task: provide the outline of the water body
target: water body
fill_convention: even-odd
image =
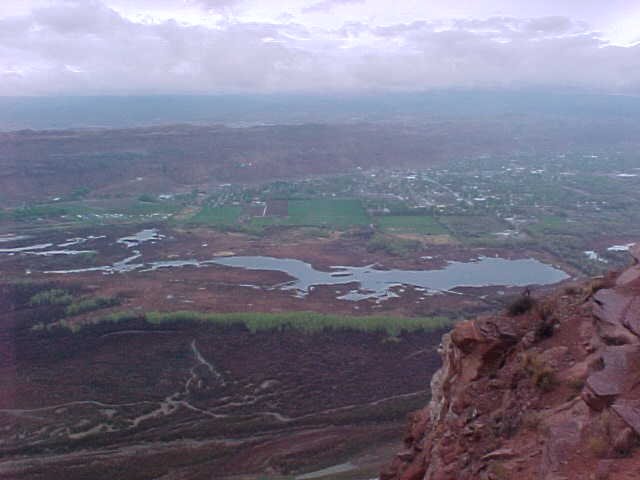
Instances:
[[[86,238],[80,237],[74,237],[76,238],[72,238],[68,239],[63,243],[58,244],[57,246],[62,248],[66,248],[72,246],[78,245],[86,242],[87,240]]]
[[[349,266],[336,266],[327,271],[316,270],[312,265],[301,260],[260,256],[228,256],[202,260],[194,259],[180,259],[148,262],[143,260],[141,251],[135,248],[146,242],[154,243],[165,238],[157,229],[146,229],[131,235],[119,238],[116,242],[132,252],[129,256],[110,265],[64,270],[44,271],[50,274],[69,274],[91,272],[100,272],[104,274],[122,274],[136,272],[151,272],[162,269],[193,267],[200,268],[216,265],[251,270],[276,271],[286,273],[292,280],[276,285],[271,289],[292,291],[297,297],[304,297],[317,286],[355,284],[358,288],[336,292],[339,299],[354,301],[370,299],[383,300],[399,296],[397,290],[406,284],[428,293],[447,292],[459,287],[547,285],[561,281],[569,277],[566,273],[552,266],[531,258],[515,260],[484,257],[468,262],[449,262],[445,268],[433,270],[383,270],[371,265],[361,267]],[[50,243],[24,247],[0,249],[0,253],[18,253],[47,256],[54,255],[75,255],[93,252],[85,250],[48,250],[54,245]],[[70,239],[57,247],[77,245],[98,237],[79,238]]]
[[[133,261],[143,257],[139,250],[134,250],[132,255],[122,260],[116,262],[112,265],[99,266],[86,268],[44,271],[43,273],[50,274],[72,274],[92,272],[101,272],[105,274],[124,273],[132,272],[140,269],[144,267],[145,263],[132,263]]]
[[[208,260],[193,259],[147,262],[133,262],[143,257],[139,251],[134,250],[133,255],[111,265],[68,270],[47,271],[44,273],[63,274],[90,272],[99,272],[110,274],[137,272],[149,272],[167,268],[195,267],[200,268],[215,265],[252,270],[273,271],[284,272],[293,279],[271,288],[275,290],[293,291],[297,297],[304,297],[317,286],[357,284],[357,289],[340,294],[339,299],[354,301],[370,299],[384,300],[399,296],[393,289],[409,284],[419,290],[429,292],[447,292],[459,287],[512,286],[543,285],[554,284],[569,277],[566,273],[552,266],[531,258],[515,260],[485,257],[469,262],[450,262],[444,269],[430,270],[402,270],[398,269],[382,270],[372,265],[362,267],[344,266],[335,266],[328,272],[315,269],[312,265],[301,260],[260,256],[242,256],[220,257]]]
[[[628,243],[630,244],[622,245],[614,245],[608,248],[607,247],[607,251],[614,252],[624,252],[628,251],[637,244],[635,243]]]
[[[96,252],[93,250],[69,250],[68,247],[83,244],[91,240],[106,238],[103,234],[102,236],[75,237],[68,239],[63,243],[58,244],[56,246],[65,250],[48,250],[55,245],[52,243],[45,243],[25,246],[6,248],[0,248],[0,253],[11,254],[20,253],[43,256],[66,255],[76,255]],[[29,236],[4,235],[0,237],[0,243],[7,243],[32,238]],[[127,244],[123,239],[119,239],[119,243]],[[143,231],[135,235],[145,234],[149,231]],[[135,239],[137,237],[130,237]]]
[[[296,476],[294,480],[312,480],[318,478],[325,477],[329,475],[336,475],[354,470],[358,467],[350,462],[337,465],[331,467],[305,474]]]
[[[95,236],[91,235],[87,237],[76,237],[67,239],[64,243],[57,244],[58,249],[52,250],[54,243],[47,243],[11,248],[0,248],[0,254],[12,255],[16,254],[33,255],[46,257],[64,255],[72,255],[95,254],[97,250],[75,250],[67,248],[95,240],[107,238],[105,235]],[[145,268],[146,263],[131,263],[143,256],[139,250],[134,249],[132,255],[110,265],[64,270],[47,271],[43,273],[74,274],[72,273],[101,272],[107,274],[131,272]],[[125,246],[128,250],[137,247],[146,242],[154,243],[165,238],[157,229],[145,229],[129,236],[118,238],[115,243]],[[7,235],[0,237],[1,243],[29,238],[24,236]],[[150,270],[161,268],[163,263],[171,264],[176,262],[154,262],[150,264]],[[192,263],[184,263],[184,265],[168,265],[171,266],[184,266]]]
[[[29,251],[23,253],[30,255],[42,256],[49,257],[47,256],[66,255],[74,255],[93,254],[98,253],[94,250],[48,250],[46,251],[37,252]]]
[[[584,253],[590,260],[597,261],[604,263],[608,263],[608,261],[600,256],[596,251],[588,250],[590,251],[584,251]]]
[[[154,228],[155,229],[146,229],[136,233],[130,236],[119,238],[116,243],[125,245],[128,248],[138,247],[141,243],[152,241],[157,241],[166,237],[164,235],[160,234],[158,230]]]
[[[51,243],[47,243],[45,244],[40,244],[21,247],[7,248],[1,248],[0,253],[15,253],[30,252],[36,250],[43,250],[51,247],[54,245]]]
[[[0,236],[0,243],[5,243],[17,241],[30,238],[29,236],[23,235],[7,234],[3,234],[1,235]]]
[[[310,264],[299,260],[257,256],[234,256],[209,261],[219,265],[250,270],[280,271],[287,274],[294,279],[277,287],[283,290],[295,290],[298,295],[305,295],[317,285],[337,285],[355,283],[359,285],[358,289],[340,297],[346,300],[359,300],[371,298],[384,299],[396,295],[390,289],[402,285],[409,285],[431,291],[447,292],[459,287],[548,285],[567,279],[568,275],[561,270],[531,258],[514,260],[499,258],[482,257],[475,261],[467,262],[450,262],[445,268],[436,270],[402,270],[398,269],[380,270],[371,265],[362,267],[342,266],[333,267],[332,271],[326,272],[314,269]]]

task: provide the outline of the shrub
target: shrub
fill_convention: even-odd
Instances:
[[[70,195],[70,199],[77,200],[85,198],[91,191],[91,189],[85,186],[81,186],[83,187],[78,187],[73,190]]]
[[[553,336],[555,329],[555,323],[548,320],[544,320],[538,324],[535,331],[535,337],[536,341],[540,341],[549,338]]]
[[[121,303],[119,299],[111,297],[97,297],[91,298],[84,299],[74,302],[67,306],[65,312],[67,316],[73,316],[118,305]]]
[[[115,323],[130,320],[141,318],[141,314],[130,310],[126,310],[124,311],[117,311],[104,316],[99,318],[99,322],[111,322]]]
[[[567,295],[573,296],[578,294],[582,292],[581,288],[575,285],[569,285],[564,288],[564,293]]]
[[[598,458],[602,458],[606,456],[608,452],[609,448],[609,443],[607,439],[602,436],[598,435],[591,435],[587,440],[587,447],[592,454]]]
[[[533,431],[537,431],[541,424],[542,419],[540,413],[530,410],[523,415],[522,419],[522,423],[523,427],[529,430]]]
[[[602,277],[593,278],[587,288],[589,296],[594,294],[598,291],[602,289],[610,288],[613,284],[612,280],[608,278]]]
[[[512,478],[511,472],[503,465],[499,463],[495,462],[491,462],[489,469],[489,475],[492,480],[508,480]]]
[[[147,322],[156,324],[171,322],[193,321],[223,325],[242,325],[252,332],[262,331],[292,329],[309,333],[327,330],[351,330],[369,332],[385,332],[391,336],[397,336],[403,332],[420,331],[433,331],[446,328],[452,324],[451,320],[443,317],[427,317],[421,318],[378,316],[366,316],[360,317],[354,316],[330,315],[311,312],[261,313],[207,313],[188,311],[177,311],[175,312],[150,312],[145,315]]]
[[[95,264],[95,263],[97,259],[97,252],[93,251],[88,251],[82,253],[77,256],[83,263],[86,263]]]
[[[383,252],[395,256],[402,256],[417,250],[421,247],[421,243],[416,240],[409,240],[389,237],[377,234],[376,233],[367,243],[367,251],[372,252]]]
[[[557,382],[553,369],[547,364],[541,361],[534,355],[526,355],[524,359],[524,367],[531,377],[534,384],[543,392],[549,392],[556,386]]]
[[[399,341],[396,337],[405,332],[424,331],[428,332],[449,328],[453,321],[444,317],[420,317],[364,316],[363,317],[322,314],[311,312],[261,313],[246,312],[242,313],[209,313],[190,311],[154,312],[117,311],[105,316],[94,317],[75,324],[62,320],[56,325],[77,331],[85,326],[109,322],[119,322],[140,319],[152,324],[159,324],[177,322],[200,322],[223,326],[241,325],[253,332],[291,329],[308,333],[321,332],[327,330],[343,330],[386,333],[388,336],[382,342],[393,344]]]
[[[29,305],[34,306],[57,305],[68,305],[73,301],[71,294],[65,290],[61,289],[50,289],[38,293],[32,296],[29,301]]]
[[[512,302],[507,308],[508,314],[513,317],[521,315],[528,312],[536,305],[536,301],[533,297],[522,295],[513,300]]]
[[[146,193],[142,193],[138,198],[138,201],[147,203],[151,203],[156,202],[156,198],[150,194]]]
[[[534,383],[540,390],[544,392],[548,392],[554,389],[556,385],[556,381],[555,374],[552,369],[547,366],[541,370],[534,375]]]
[[[538,317],[544,321],[553,323],[552,317],[556,309],[557,304],[555,302],[548,300],[540,302],[535,302],[535,310]]]
[[[580,392],[583,388],[586,381],[582,378],[573,378],[567,381],[567,383],[570,388],[576,392]]]
[[[587,431],[585,440],[587,449],[595,456],[599,458],[607,457],[612,451],[614,444],[614,433],[617,429],[613,426],[618,416],[608,409],[604,409],[599,415],[593,417]]]

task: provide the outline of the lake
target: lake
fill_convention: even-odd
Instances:
[[[340,298],[351,300],[358,300],[370,298],[383,299],[393,295],[392,287],[408,285],[434,292],[450,291],[458,287],[512,286],[543,285],[553,284],[568,278],[566,273],[552,266],[531,258],[512,260],[501,258],[484,257],[468,262],[449,262],[445,268],[433,270],[422,270],[378,269],[371,265],[362,267],[344,266],[335,266],[328,272],[318,270],[308,263],[295,259],[287,259],[259,256],[235,256],[216,259],[209,262],[229,267],[253,270],[280,271],[287,274],[294,279],[277,287],[286,290],[296,290],[299,295],[305,295],[316,286],[325,285],[340,285],[357,283],[359,287]]]

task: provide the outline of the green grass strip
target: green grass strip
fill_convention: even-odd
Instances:
[[[58,321],[58,326],[77,332],[85,327],[103,323],[111,323],[139,319],[143,319],[150,324],[157,325],[168,323],[198,322],[223,326],[243,325],[251,332],[282,330],[290,329],[310,333],[334,330],[332,331],[346,330],[366,332],[385,332],[391,336],[397,336],[403,332],[432,331],[449,328],[454,321],[445,317],[408,317],[386,316],[355,316],[324,314],[312,312],[260,313],[249,312],[241,313],[210,313],[190,311],[160,312],[151,312],[143,313],[128,311],[120,311],[104,316],[92,318],[85,322],[72,324],[66,321]]]
[[[383,331],[395,336],[404,331],[430,331],[447,328],[451,325],[452,321],[445,317],[421,317],[417,318],[388,316],[350,316],[323,314],[312,312],[262,313],[207,313],[188,311],[177,311],[175,312],[150,312],[145,315],[147,322],[154,324],[173,322],[193,321],[223,325],[243,325],[252,332],[286,329],[292,329],[309,333],[327,330],[351,330],[367,332]]]

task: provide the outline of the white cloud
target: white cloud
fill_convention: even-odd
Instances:
[[[407,22],[368,22],[348,21],[331,26],[302,22],[296,11],[319,3],[289,4],[287,11],[273,12],[274,20],[249,21],[242,13],[211,17],[215,20],[199,23],[171,20],[170,12],[179,7],[194,16],[194,7],[202,16],[211,8],[245,8],[250,0],[158,0],[154,3],[165,12],[160,20],[144,21],[129,12],[125,0],[111,0],[110,7],[100,0],[43,1],[13,16],[0,17],[0,94],[70,94],[251,91],[318,91],[356,89],[425,89],[443,87],[486,87],[557,86],[640,92],[640,47],[615,47],[582,21],[556,15],[531,18],[500,16],[485,18],[425,18]],[[140,8],[149,0],[135,3]]]
[[[304,13],[323,12],[328,12],[332,10],[337,7],[346,5],[355,4],[359,4],[364,3],[364,0],[321,0],[301,9]]]

